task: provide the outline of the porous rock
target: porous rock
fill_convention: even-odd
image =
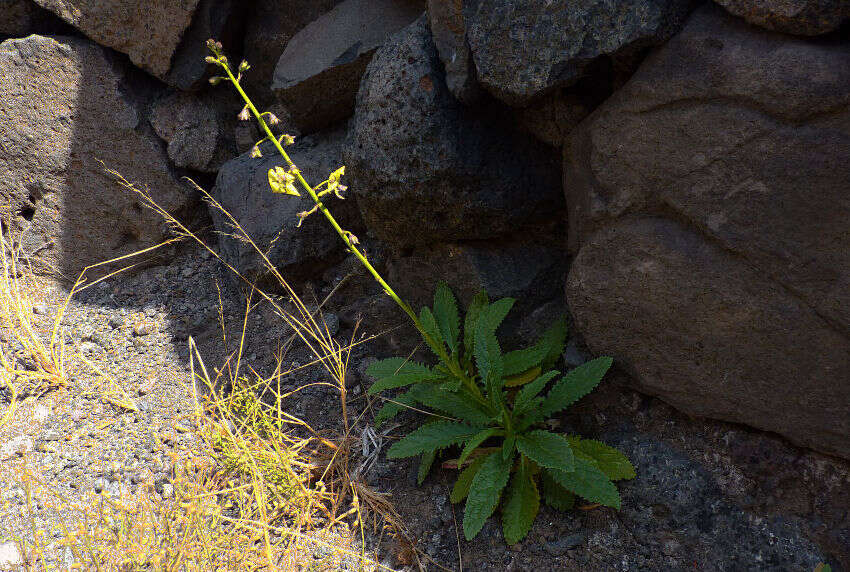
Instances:
[[[850,4],[845,0],[715,0],[732,14],[743,18],[749,23],[769,29],[786,33],[811,36],[827,33],[836,30],[846,19],[850,18]]]
[[[681,224],[660,218],[625,218],[602,229],[586,241],[572,265],[566,285],[567,300],[578,326],[593,353],[613,355],[615,362],[633,374],[641,390],[657,396],[689,414],[743,423],[761,429],[778,433],[797,444],[850,458],[850,371],[850,341],[810,307],[746,261]]]
[[[199,0],[151,0],[144,2],[133,0],[34,0],[37,4],[51,11],[98,43],[128,55],[133,63],[160,78],[164,78],[170,67],[171,59],[191,21]]]
[[[144,82],[130,67],[113,58],[106,50],[84,39],[31,36],[0,43],[0,112],[4,127],[0,136],[0,167],[4,173],[0,186],[3,208],[13,210],[2,217],[23,233],[24,254],[35,257],[73,281],[84,266],[156,244],[165,237],[161,216],[144,207],[139,196],[117,185],[103,170],[112,168],[141,189],[147,188],[152,198],[167,212],[175,212],[191,203],[188,194],[171,171],[161,144],[141,114],[146,105]]]
[[[346,161],[364,221],[371,231],[395,248],[407,245],[491,237],[515,230],[535,217],[555,213],[561,204],[558,167],[552,163],[550,148],[512,128],[510,118],[484,109],[470,110],[461,105],[448,90],[426,20],[423,16],[377,51],[362,81],[346,151]]]
[[[23,37],[35,33],[43,34],[60,33],[68,26],[51,13],[45,10],[30,0],[0,0],[0,37]]]
[[[497,0],[489,2],[467,0],[463,3],[466,35],[476,67],[478,81],[498,98],[512,105],[523,105],[555,87],[576,83],[588,65],[603,56],[618,56],[664,42],[678,30],[690,6],[690,0],[629,0],[614,2],[603,0],[564,3],[545,0]]]
[[[264,144],[262,158],[252,158],[248,152],[226,163],[219,172],[212,195],[265,254],[274,266],[284,270],[285,277],[301,269],[314,273],[320,270],[320,265],[342,251],[343,244],[321,213],[314,213],[298,228],[298,213],[311,210],[313,202],[303,189],[300,197],[272,193],[268,180],[268,171],[277,166],[287,166],[283,159],[269,144]],[[287,152],[309,183],[314,185],[326,179],[330,173],[341,165],[341,149],[344,133],[339,131],[302,137],[296,144],[287,148]],[[212,207],[210,211],[218,231],[222,233],[219,245],[223,258],[249,280],[264,280],[271,273],[255,249],[239,237],[230,220],[217,208]],[[357,230],[357,212],[353,201],[333,198],[331,207],[334,214],[346,230]]]
[[[415,20],[424,10],[423,0],[345,0],[298,32],[288,43],[275,68],[272,90],[289,110],[296,125],[305,133],[327,127],[351,115],[354,109],[358,85],[365,69],[376,49],[391,36]]]
[[[845,333],[850,336],[850,235],[847,231],[850,209],[847,182],[850,178],[850,50],[845,42],[815,42],[754,28],[710,5],[694,14],[681,34],[650,56],[633,78],[574,132],[565,151],[564,184],[569,206],[569,232],[573,249],[596,227],[627,212],[671,210],[786,288]]]

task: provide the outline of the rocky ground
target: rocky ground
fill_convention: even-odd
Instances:
[[[458,540],[457,526],[463,510],[448,503],[453,471],[437,469],[421,488],[415,485],[416,463],[379,460],[359,477],[378,491],[389,493],[420,555],[383,535],[367,536],[367,542],[378,558],[396,570],[421,564],[433,569],[506,570],[548,569],[553,570],[813,570],[819,562],[829,562],[835,571],[850,567],[850,467],[846,462],[793,447],[782,440],[733,425],[688,419],[659,401],[626,389],[624,380],[616,375],[559,422],[562,430],[598,437],[626,452],[637,468],[638,478],[622,484],[623,508],[619,513],[603,508],[560,513],[544,508],[526,540],[510,548],[504,544],[497,521],[490,522],[473,542]],[[216,364],[237,341],[245,306],[240,294],[215,258],[186,245],[171,264],[111,278],[75,296],[63,322],[71,372],[80,354],[110,376],[124,393],[109,393],[134,401],[136,412],[103,400],[109,386],[97,375],[72,376],[67,388],[24,398],[12,421],[0,432],[0,479],[3,498],[0,520],[1,570],[15,559],[12,540],[34,529],[59,539],[58,524],[76,518],[58,498],[81,502],[105,494],[118,498],[141,494],[149,484],[165,500],[174,494],[169,479],[173,456],[198,445],[191,420],[194,402],[188,382],[188,335],[195,339],[207,364]],[[286,346],[291,331],[262,303],[248,317],[245,360],[261,373],[275,367],[275,353],[284,345],[286,365],[300,367],[313,360],[308,351],[296,345]],[[383,309],[382,301],[359,297],[364,319],[355,334],[351,295],[363,287],[356,278],[340,285],[325,307],[325,320],[338,341],[344,342],[387,327],[387,323],[370,322],[369,308]],[[348,414],[356,437],[369,427],[371,413],[364,400],[362,371],[369,359],[385,354],[406,337],[395,332],[355,347],[350,358]],[[298,391],[287,409],[328,434],[341,429],[339,393],[326,385]],[[33,308],[35,325],[46,329],[67,292],[56,284],[43,289]],[[325,281],[300,285],[321,301],[350,266],[344,263],[325,272]],[[285,390],[328,378],[320,368],[312,365],[285,379]],[[73,554],[61,548],[51,553],[53,567],[68,568]],[[25,470],[40,479],[29,500],[21,476]],[[574,342],[569,360],[583,359]],[[399,432],[397,427],[383,436],[385,445]]]

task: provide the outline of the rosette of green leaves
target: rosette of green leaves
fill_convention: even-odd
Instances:
[[[433,308],[423,307],[419,317],[427,336],[423,336],[438,360],[432,367],[403,358],[390,358],[373,363],[366,372],[376,380],[368,393],[405,389],[398,396],[388,399],[376,417],[377,425],[386,422],[408,406],[432,412],[433,418],[401,439],[388,450],[388,458],[420,456],[419,483],[423,481],[441,452],[454,447],[461,450],[456,464],[460,471],[450,498],[455,503],[466,500],[463,523],[465,538],[474,539],[488,518],[501,506],[503,533],[508,543],[516,543],[527,535],[542,501],[559,510],[572,509],[576,497],[618,509],[621,501],[614,481],[635,477],[634,467],[622,453],[600,442],[552,433],[544,428],[546,420],[564,410],[594,389],[612,365],[612,358],[599,357],[563,375],[552,369],[562,353],[566,337],[566,320],[558,320],[531,347],[503,353],[495,333],[515,302],[508,297],[491,303],[486,293],[478,293],[468,307],[462,324],[457,302],[448,286],[440,283],[435,294]]]

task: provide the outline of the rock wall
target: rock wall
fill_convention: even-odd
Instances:
[[[214,195],[287,275],[317,282],[355,271],[318,215],[296,228],[305,201],[267,193],[264,173],[281,162],[267,148],[261,160],[248,155],[260,136],[255,127],[235,120],[242,105],[231,92],[207,86],[203,43],[209,35],[223,40],[232,62],[246,55],[253,67],[245,83],[254,98],[282,119],[279,129],[300,136],[292,155],[313,182],[345,163],[348,197],[331,205],[401,292],[421,304],[437,279],[447,279],[465,300],[479,287],[525,299],[521,312],[544,322],[565,306],[574,318],[571,361],[586,347],[594,354],[611,354],[637,387],[693,415],[733,421],[779,434],[797,444],[850,459],[850,46],[847,2],[840,0],[622,0],[558,4],[545,0],[411,0],[292,2],[209,0],[160,1],[14,0],[0,3],[0,71],[0,160],[7,232],[20,232],[29,257],[71,278],[87,264],[154,244],[167,236],[156,218],[104,175],[98,159],[151,191],[169,212],[197,215],[203,209],[180,180],[186,174],[210,185]],[[268,279],[253,251],[231,237],[228,218],[211,213],[226,260],[251,279]],[[365,279],[345,299],[348,308],[381,308],[381,294]],[[517,318],[514,332],[532,332],[536,326]]]

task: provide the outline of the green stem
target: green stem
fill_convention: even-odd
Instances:
[[[340,237],[350,252],[357,258],[384,290],[393,300],[410,318],[416,328],[430,346],[436,348],[441,348],[442,344],[435,341],[425,330],[415,312],[405,301],[400,298],[368,260],[364,254],[352,243],[347,233],[342,228],[331,213],[325,206],[313,188],[306,181],[296,167],[294,173],[297,179],[313,200],[319,210],[325,217]],[[239,79],[235,77],[226,63],[222,63],[221,66],[255,118],[271,142],[290,167],[295,167],[293,162],[284,149],[239,83]],[[480,397],[480,390],[450,358],[444,348],[439,356],[450,369],[461,380]]]

